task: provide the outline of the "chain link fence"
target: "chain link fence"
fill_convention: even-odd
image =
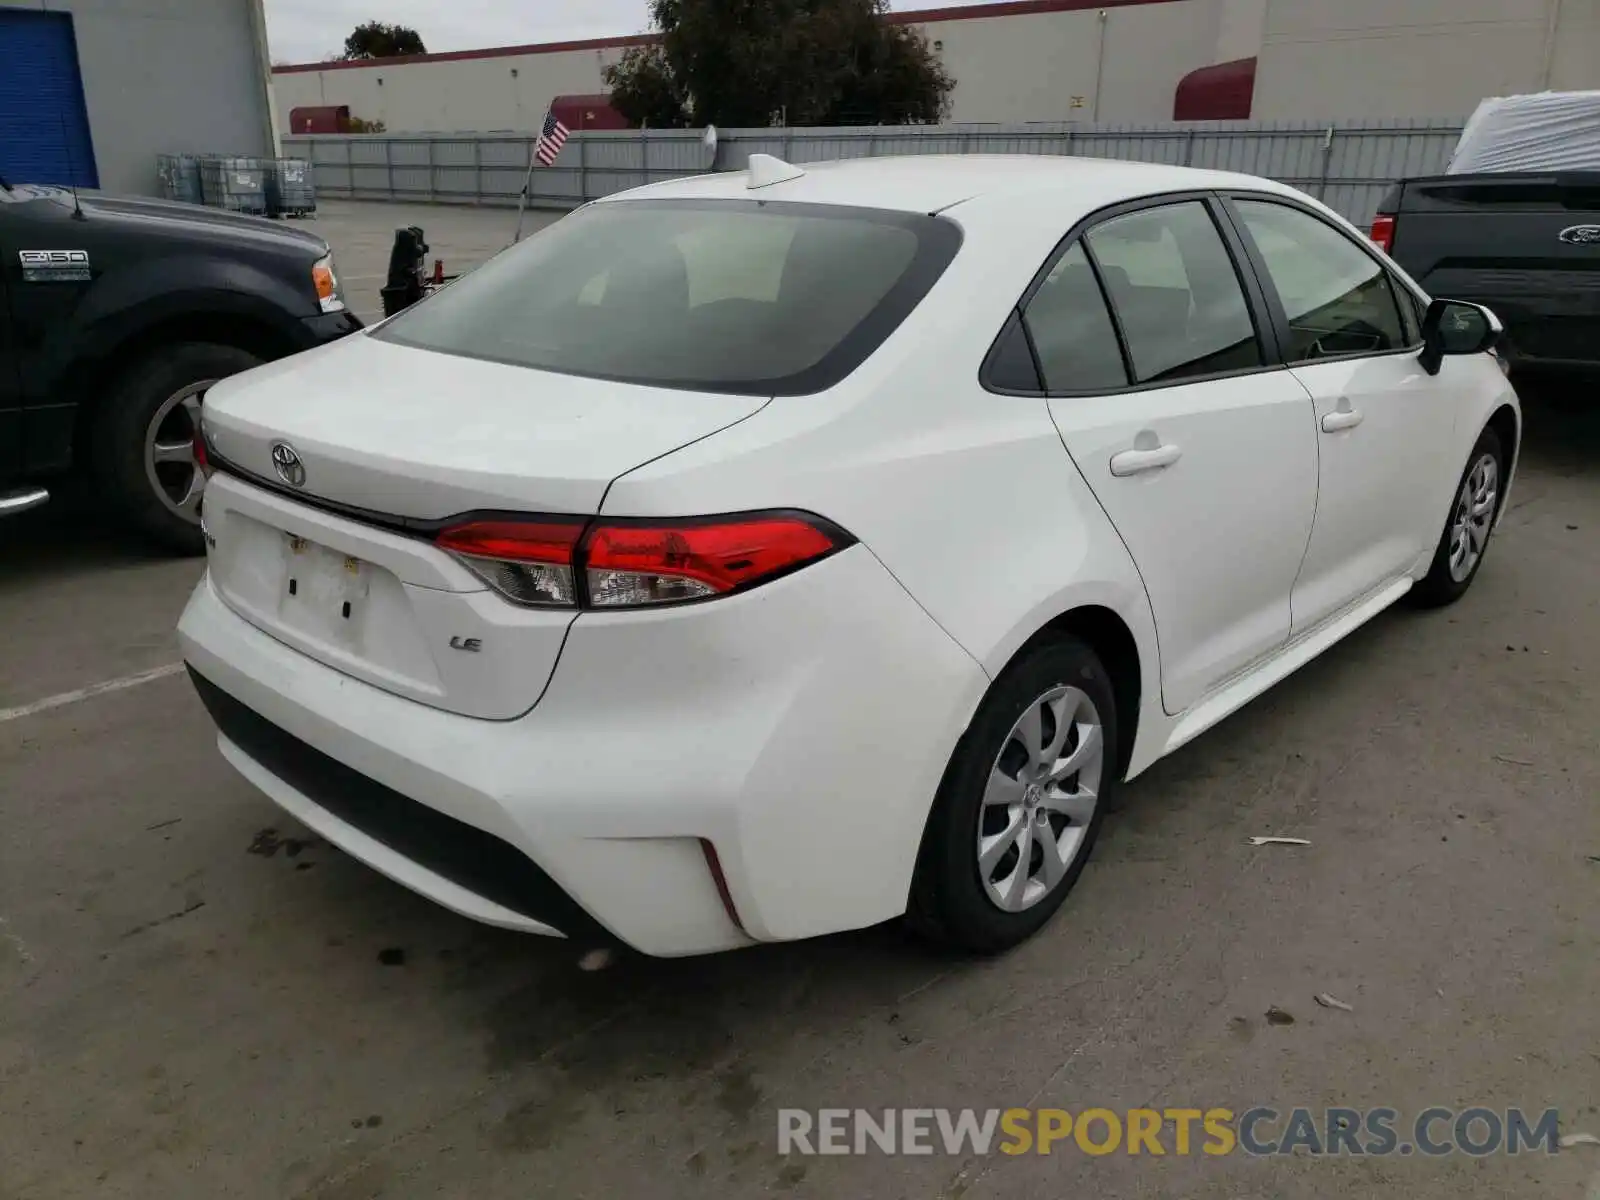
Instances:
[[[1369,221],[1384,191],[1397,178],[1443,172],[1463,126],[1460,120],[1347,120],[1327,122],[1212,122],[1135,125],[1081,124],[750,129],[722,131],[715,154],[692,129],[574,133],[553,166],[534,168],[530,204],[540,207],[570,208],[599,197],[649,183],[708,171],[742,169],[751,153],[768,153],[796,163],[882,155],[935,154],[1024,154],[1088,156],[1230,170],[1269,177],[1301,188],[1359,224]],[[521,133],[412,134],[284,136],[283,153],[312,162],[316,190],[327,198],[515,206],[526,178],[535,137]]]

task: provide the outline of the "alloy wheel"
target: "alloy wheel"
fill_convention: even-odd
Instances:
[[[202,395],[216,381],[208,380],[187,385],[161,404],[147,427],[144,448],[144,459],[147,478],[158,500],[171,512],[189,523],[199,524],[205,478],[195,461],[193,443],[199,425]]]
[[[1017,912],[1031,908],[1050,895],[1063,880],[1082,849],[1097,808],[1105,759],[1104,730],[1097,708],[1084,690],[1059,685],[1034,700],[1015,722],[993,765],[980,809],[976,850],[979,873],[990,901],[1004,911]]]
[[[1450,575],[1454,582],[1461,583],[1470,577],[1485,549],[1496,510],[1498,495],[1498,462],[1492,454],[1483,454],[1470,469],[1459,493],[1454,517],[1451,526],[1448,556]]]

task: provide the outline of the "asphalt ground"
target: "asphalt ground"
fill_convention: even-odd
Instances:
[[[778,1154],[778,1109],[952,1107],[1398,1109],[1401,1132],[1427,1107],[1560,1110],[1561,1133],[1600,1132],[1600,413],[1590,394],[1529,393],[1529,445],[1508,513],[1471,593],[1446,612],[1390,611],[1126,789],[1076,893],[1037,939],[996,961],[952,960],[917,947],[892,927],[703,960],[624,960],[598,973],[578,971],[576,946],[478,927],[414,896],[302,831],[226,767],[178,661],[173,626],[200,566],[150,558],[88,510],[64,503],[0,527],[0,1197],[464,1198],[733,1196],[979,1198],[1085,1195],[1281,1200],[1303,1197],[1582,1197],[1600,1194],[1600,1145],[1550,1155],[1257,1157],[1194,1153],[1088,1155],[1068,1139],[1050,1155],[807,1156]],[[509,241],[511,212],[328,205],[321,220],[352,290],[379,284],[393,226],[421,223],[452,271]],[[1249,846],[1257,834],[1306,838],[1310,846]]]

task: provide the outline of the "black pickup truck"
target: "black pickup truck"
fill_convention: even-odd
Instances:
[[[260,219],[184,204],[90,195],[0,181],[0,517],[36,507],[72,472],[88,475],[109,513],[171,552],[198,553],[203,547],[198,513],[204,478],[195,468],[192,447],[195,415],[208,385],[224,377],[346,335],[361,325],[345,307],[326,242],[311,233]]]
[[[1428,293],[1476,302],[1491,308],[1506,326],[1500,349],[1514,370],[1600,371],[1600,172],[1572,172],[1460,174],[1408,179],[1394,186],[1380,205],[1371,235]]]

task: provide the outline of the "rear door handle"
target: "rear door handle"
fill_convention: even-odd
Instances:
[[[1181,456],[1181,448],[1175,444],[1163,444],[1150,449],[1142,448],[1123,451],[1113,455],[1109,462],[1112,476],[1123,477],[1143,472],[1162,469],[1178,461]]]
[[[1332,433],[1351,429],[1359,425],[1363,419],[1363,414],[1358,410],[1354,410],[1347,398],[1339,398],[1336,410],[1323,416],[1320,426],[1324,432]]]

